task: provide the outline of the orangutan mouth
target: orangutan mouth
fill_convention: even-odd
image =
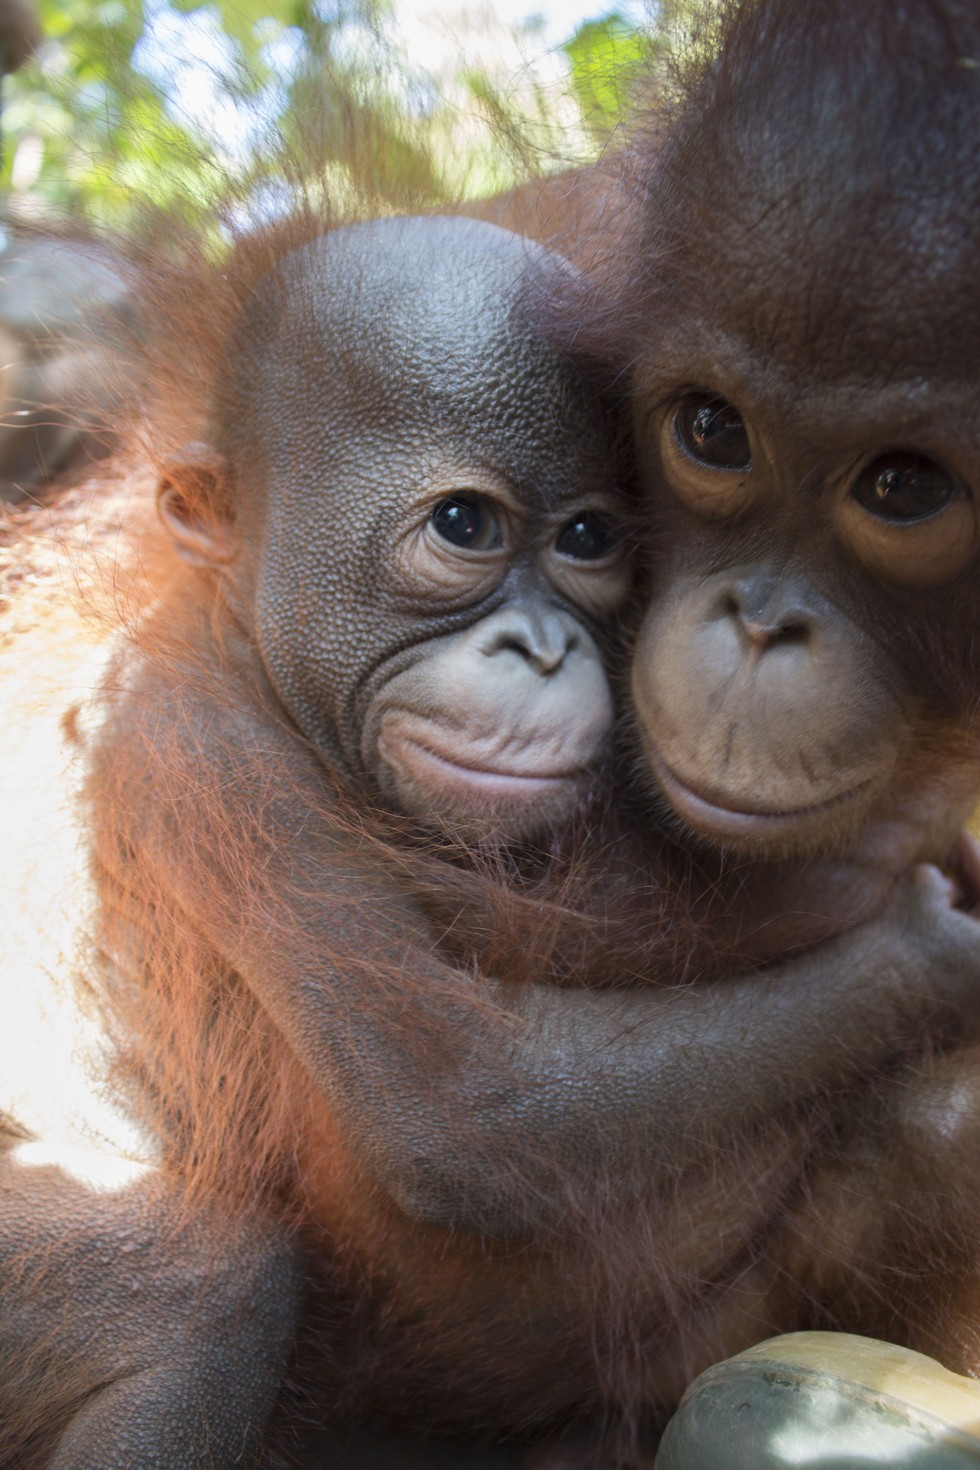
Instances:
[[[871,784],[870,779],[866,779],[822,801],[802,807],[777,809],[720,801],[715,793],[705,794],[690,786],[670,768],[658,754],[651,752],[650,763],[661,790],[676,813],[694,829],[733,837],[766,834],[770,836],[811,823],[838,808],[846,806],[864,793]]]
[[[551,791],[583,775],[581,767],[558,771],[522,770],[513,766],[493,765],[460,760],[457,754],[450,756],[403,730],[397,732],[385,731],[379,741],[379,752],[391,768],[426,788],[438,786],[470,789],[496,799],[512,797],[522,800]]]

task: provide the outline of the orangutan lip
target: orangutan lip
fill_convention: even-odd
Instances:
[[[653,754],[650,761],[653,771],[665,794],[680,814],[695,825],[699,823],[729,832],[746,831],[761,826],[770,831],[781,826],[791,826],[823,814],[849,801],[871,783],[864,781],[820,803],[795,809],[770,810],[735,807],[721,804],[697,792],[673,772],[658,754]]]
[[[462,782],[501,794],[509,788],[524,795],[563,784],[580,775],[579,771],[528,773],[469,765],[456,759],[450,759],[428,744],[411,735],[401,732],[393,739],[383,733],[379,741],[379,752],[394,766],[409,767],[421,757],[422,761],[436,767],[457,783]],[[402,759],[390,759],[397,751]]]

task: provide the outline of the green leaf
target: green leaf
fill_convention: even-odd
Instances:
[[[604,142],[620,122],[629,104],[631,92],[639,75],[649,62],[653,47],[647,35],[629,24],[617,10],[601,18],[583,23],[563,48],[570,61],[572,87],[586,124],[599,142]]]

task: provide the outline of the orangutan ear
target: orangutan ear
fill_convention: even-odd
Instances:
[[[158,514],[173,539],[177,552],[185,560],[197,566],[213,566],[226,564],[233,559],[236,549],[233,527],[220,508],[227,503],[227,465],[224,458],[204,444],[190,444],[165,462],[157,484],[156,499]]]

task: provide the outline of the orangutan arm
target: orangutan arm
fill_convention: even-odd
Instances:
[[[104,806],[125,814],[124,844],[102,842],[103,860],[126,846],[148,894],[161,895],[242,976],[333,1108],[342,1132],[375,1177],[410,1215],[430,1223],[498,1235],[521,1234],[556,1223],[554,1181],[574,1177],[585,1189],[616,1178],[619,1190],[649,1192],[764,1120],[900,1055],[927,1023],[961,1027],[980,980],[980,932],[971,918],[951,910],[947,882],[926,868],[909,878],[881,917],[814,952],[745,976],[687,985],[612,991],[500,985],[446,963],[419,913],[336,807],[320,766],[287,727],[244,698],[181,697],[157,674],[107,727],[96,771]]]

